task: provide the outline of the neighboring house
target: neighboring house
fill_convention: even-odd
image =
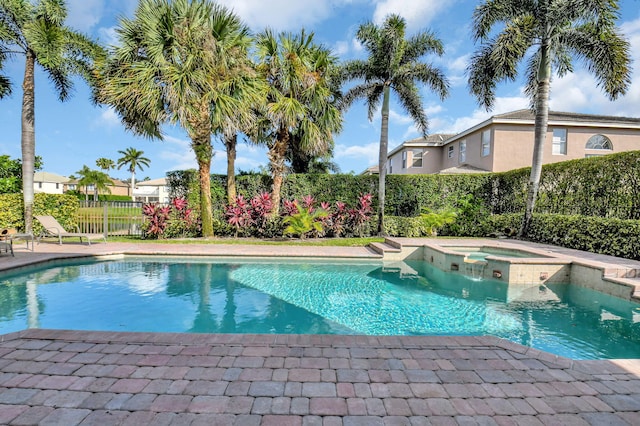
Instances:
[[[130,188],[129,184],[117,179],[111,178],[111,183],[108,187],[110,192],[101,191],[99,195],[114,195],[129,196]],[[79,185],[78,180],[70,180],[65,178],[64,188],[64,192],[72,190],[76,190],[82,194],[89,194],[89,198],[92,199],[95,189],[94,185],[90,185],[86,186]]]
[[[113,184],[109,185],[110,195],[126,196],[130,196],[130,186],[129,184],[118,179],[111,178],[112,183]]]
[[[136,186],[134,189],[133,200],[148,203],[152,202],[169,203],[169,192],[166,180],[165,178],[156,179],[136,182]]]
[[[47,172],[39,171],[34,173],[34,193],[63,194],[65,186],[65,184],[68,180],[68,178],[63,176]]]
[[[390,152],[388,156],[388,173],[399,174],[465,173],[492,172],[500,172],[530,166],[532,161],[534,138],[534,114],[528,109],[496,115],[456,135],[433,134],[427,137],[407,141]],[[640,118],[631,118],[570,113],[550,111],[543,160],[543,164],[640,149]]]

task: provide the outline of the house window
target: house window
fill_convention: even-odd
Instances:
[[[486,156],[490,155],[491,149],[491,130],[486,130],[482,132],[481,139],[481,154],[482,156]]]
[[[567,155],[567,129],[561,128],[557,128],[553,129],[553,133],[552,154],[555,155]]]
[[[407,151],[403,151],[402,154],[402,168],[405,169],[406,169],[407,165]]]
[[[422,168],[423,162],[423,150],[421,149],[415,149],[413,150],[412,151],[412,168]]]
[[[42,182],[38,182],[38,188],[41,189],[42,187]]]
[[[591,137],[587,142],[585,147],[586,149],[603,150],[613,150],[612,143],[609,138],[603,135],[599,134]]]
[[[56,183],[56,189],[59,189],[59,183]]]
[[[452,145],[448,147],[448,158],[450,158],[450,159],[454,157],[454,146]]]
[[[459,143],[459,163],[461,163],[461,164],[466,162],[466,140],[464,140]]]
[[[393,167],[392,166],[392,161],[389,161],[389,163],[388,174],[392,174]]]

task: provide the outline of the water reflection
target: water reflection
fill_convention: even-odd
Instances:
[[[492,280],[476,281],[461,274],[447,274],[423,262],[363,263],[340,263],[305,261],[273,263],[261,262],[154,261],[130,259],[124,261],[89,263],[76,262],[64,267],[34,269],[27,273],[0,276],[0,334],[31,327],[131,331],[202,332],[221,333],[261,333],[464,334],[491,334],[555,353],[578,358],[601,357],[640,357],[640,312],[639,305],[566,284],[513,286]]]

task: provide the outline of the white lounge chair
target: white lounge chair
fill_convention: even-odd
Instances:
[[[59,244],[62,244],[62,237],[79,237],[81,244],[84,237],[90,246],[92,239],[102,239],[106,244],[106,237],[102,234],[95,234],[85,233],[77,232],[67,232],[57,221],[53,216],[47,215],[36,215],[35,218],[41,223],[44,228],[43,232],[38,237],[38,243],[42,237],[57,237],[59,240]]]

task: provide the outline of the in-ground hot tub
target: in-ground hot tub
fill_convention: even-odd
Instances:
[[[478,279],[495,279],[512,284],[523,284],[534,285],[550,283],[566,283],[570,282],[571,266],[571,259],[555,256],[541,250],[519,248],[502,243],[475,245],[460,245],[453,242],[429,243],[424,245],[424,260],[445,271],[457,271]]]

